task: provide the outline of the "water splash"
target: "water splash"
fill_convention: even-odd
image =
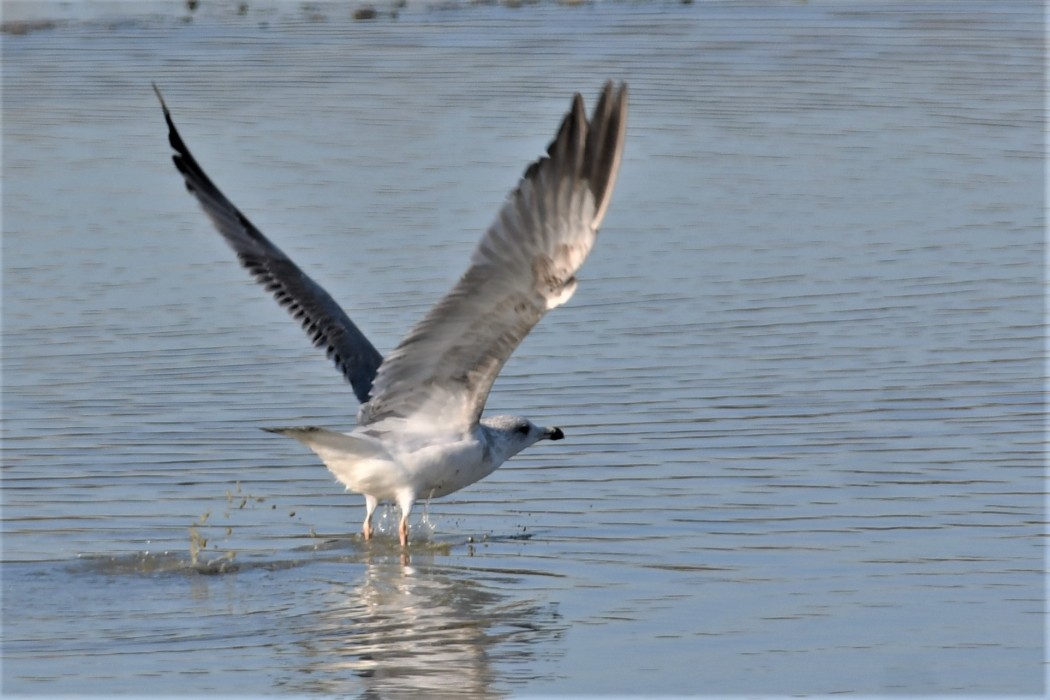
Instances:
[[[431,521],[429,511],[430,499],[428,498],[423,504],[422,512],[419,522],[410,528],[410,536],[422,541],[427,542],[431,541],[436,530],[436,523]]]
[[[376,533],[384,537],[399,538],[400,509],[395,504],[384,504],[379,506],[373,519],[373,525]],[[418,522],[410,523],[409,537],[411,542],[430,542],[433,538],[436,527],[431,521],[429,515],[429,500],[423,503],[422,513]]]
[[[170,574],[191,575],[215,575],[233,573],[241,569],[240,564],[234,562],[235,553],[231,551],[208,559],[202,557],[196,560],[190,560],[182,552],[163,551],[157,552],[143,551],[125,555],[78,555],[78,564],[72,568],[76,571],[85,571],[112,576],[116,575],[123,576]]]

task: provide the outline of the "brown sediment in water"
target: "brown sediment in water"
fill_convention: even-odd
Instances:
[[[364,5],[354,10],[352,17],[355,21],[364,21],[376,19],[378,14],[376,8],[370,5]]]
[[[53,29],[58,26],[58,22],[51,20],[26,20],[24,21],[10,21],[0,23],[0,33],[14,35],[25,35],[37,31]]]

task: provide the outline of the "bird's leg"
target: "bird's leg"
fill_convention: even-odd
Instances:
[[[399,496],[398,502],[401,512],[401,517],[399,527],[400,543],[403,548],[408,548],[409,522],[410,515],[415,499],[415,495],[407,493]]]
[[[365,495],[366,507],[366,516],[363,522],[363,526],[362,528],[364,539],[367,540],[371,539],[373,532],[371,521],[375,510],[378,504],[378,500],[374,497]]]

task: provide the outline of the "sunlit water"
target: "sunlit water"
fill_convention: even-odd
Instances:
[[[356,23],[347,5],[207,3],[187,22],[179,5],[32,8],[55,23],[8,29],[3,38],[3,692],[304,693],[424,697],[429,694],[1043,693],[1044,675],[1042,9],[1025,2],[695,2],[410,7]],[[566,441],[538,445],[474,487],[430,504],[406,559],[390,530],[370,545],[360,541],[361,497],[345,494],[308,451],[259,427],[302,423],[351,429],[354,395],[295,325],[237,265],[174,172],[152,80],[163,88],[177,122],[205,168],[250,217],[339,299],[381,350],[388,350],[459,275],[476,240],[526,164],[542,150],[577,89],[590,101],[610,77],[631,84],[628,150],[608,220],[571,303],[547,317],[508,364],[489,401],[489,412],[515,412],[566,430]]]

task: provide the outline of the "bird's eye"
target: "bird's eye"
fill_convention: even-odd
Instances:
[[[529,433],[529,426],[525,424],[521,424],[516,429],[519,434],[526,435]]]

